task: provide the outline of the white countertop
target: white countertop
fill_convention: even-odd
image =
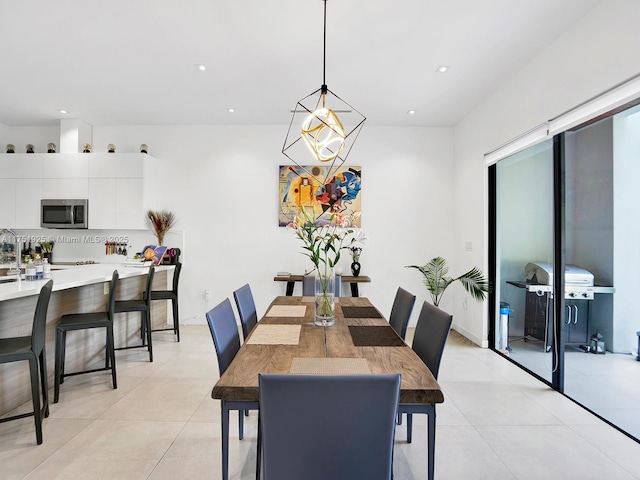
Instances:
[[[148,267],[133,267],[122,264],[94,264],[92,265],[70,266],[68,268],[51,270],[51,278],[53,282],[53,291],[63,290],[93,284],[111,281],[113,271],[118,270],[120,278],[124,278],[148,274]],[[30,281],[22,280],[14,282],[0,283],[0,301],[9,300],[39,294],[41,288],[49,279]],[[172,269],[174,265],[161,265],[156,268],[156,272]]]

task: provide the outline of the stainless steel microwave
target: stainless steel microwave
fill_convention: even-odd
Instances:
[[[88,229],[88,199],[41,199],[41,228],[70,229]]]

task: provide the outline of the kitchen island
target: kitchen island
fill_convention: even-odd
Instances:
[[[139,299],[146,286],[148,267],[128,266],[121,264],[92,264],[52,270],[53,290],[47,316],[46,339],[47,366],[49,385],[53,385],[55,342],[55,329],[61,315],[68,313],[106,311],[110,281],[114,270],[118,270],[120,278],[116,299]],[[35,307],[40,289],[49,280],[0,282],[0,338],[30,335]],[[105,333],[86,330],[68,336],[66,351],[66,370],[70,372],[104,365]],[[11,363],[0,367],[0,417],[31,399],[28,366],[26,362]],[[140,344],[140,314],[136,313],[116,314],[114,321],[115,343],[117,347]],[[153,285],[154,290],[166,290],[174,267],[170,264],[156,267]],[[152,328],[163,327],[167,322],[167,302],[152,302]],[[145,349],[136,349],[117,354],[142,362],[149,361]]]

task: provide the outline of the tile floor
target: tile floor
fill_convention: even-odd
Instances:
[[[154,333],[154,363],[148,363],[143,352],[131,350],[118,352],[118,390],[111,390],[108,372],[68,378],[62,386],[60,403],[51,406],[51,414],[44,424],[44,444],[36,446],[32,418],[0,424],[0,480],[25,479],[169,479],[220,478],[220,415],[218,402],[210,399],[210,391],[217,378],[217,368],[212,341],[206,325],[182,326],[182,342],[176,343],[169,332]],[[477,348],[453,331],[444,353],[440,377],[446,400],[438,409],[436,476],[438,480],[497,479],[640,479],[640,445],[599,420],[491,351]],[[426,424],[424,416],[416,415],[414,422],[414,442],[406,445],[404,426],[398,427],[394,468],[395,480],[418,480],[426,478]],[[257,415],[253,412],[246,422],[245,440],[238,441],[236,422],[232,422],[230,445],[230,479],[254,479]]]
[[[565,352],[565,393],[569,396],[636,437],[640,439],[640,363],[635,359],[635,355],[609,353],[602,355],[587,353],[568,345]],[[510,357],[549,381],[552,375],[552,352],[545,352],[543,342],[535,340],[526,342],[519,340],[510,342],[511,349]]]

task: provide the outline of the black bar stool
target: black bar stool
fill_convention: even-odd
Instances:
[[[31,336],[4,338],[0,339],[0,364],[28,360],[29,364],[33,407],[33,411],[28,413],[13,416],[0,419],[0,423],[23,418],[34,416],[37,441],[38,446],[43,443],[42,427],[43,417],[49,417],[48,391],[45,344],[46,320],[47,312],[53,284],[51,279],[41,288],[35,310]],[[42,408],[40,402],[40,387],[42,392]]]
[[[113,389],[117,388],[116,366],[114,350],[113,317],[116,290],[119,278],[117,270],[113,272],[108,300],[107,311],[103,312],[78,313],[62,315],[56,329],[54,403],[58,403],[60,386],[66,377],[101,371],[111,370]],[[66,338],[67,332],[95,328],[106,328],[105,367],[92,369],[70,373],[65,373]]]
[[[150,293],[151,297],[151,301],[158,300],[171,300],[173,313],[173,327],[155,329],[151,330],[154,332],[159,331],[168,331],[172,330],[177,337],[177,341],[180,342],[179,322],[178,299],[178,290],[179,278],[182,266],[182,264],[178,261],[175,265],[175,267],[173,275],[172,290],[158,290],[160,291],[152,290]],[[146,292],[144,297],[146,300]]]
[[[147,348],[149,354],[150,362],[153,362],[153,355],[151,333],[151,323],[150,306],[151,296],[150,294],[155,270],[153,264],[149,269],[145,291],[142,299],[126,300],[115,300],[114,313],[140,312],[141,316],[141,332],[142,344],[115,348],[115,350],[120,350],[136,348]]]

